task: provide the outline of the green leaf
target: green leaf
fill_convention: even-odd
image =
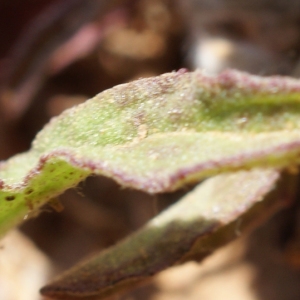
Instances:
[[[58,195],[68,188],[72,187],[91,174],[100,174],[113,178],[124,186],[143,190],[152,193],[174,190],[187,183],[196,182],[204,178],[221,172],[263,166],[272,166],[281,167],[298,163],[300,148],[300,84],[298,80],[279,77],[263,78],[234,71],[229,71],[215,77],[207,76],[198,71],[191,73],[180,71],[118,86],[102,93],[78,107],[72,108],[50,122],[38,135],[30,151],[14,157],[0,165],[0,234],[2,234],[51,198]]]
[[[201,260],[219,247],[240,235],[254,220],[257,224],[259,219],[285,206],[286,201],[291,194],[285,181],[284,190],[278,189],[269,194],[274,188],[279,176],[278,171],[258,169],[250,171],[242,171],[230,174],[222,174],[207,180],[189,193],[181,200],[153,219],[143,228],[115,246],[103,251],[98,255],[61,275],[58,279],[42,289],[42,295],[56,299],[65,299],[72,300],[77,299],[88,300],[101,299],[141,283],[145,281],[160,271],[168,267],[193,259]],[[260,201],[269,195],[265,201]]]

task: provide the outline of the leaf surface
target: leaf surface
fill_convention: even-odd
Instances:
[[[279,177],[279,173],[274,170],[255,169],[250,171],[241,171],[230,174],[222,174],[207,180],[189,193],[182,199],[153,219],[142,229],[115,246],[103,251],[98,255],[65,273],[52,283],[42,289],[42,295],[56,299],[64,299],[73,300],[77,299],[88,300],[101,299],[146,281],[152,276],[165,268],[193,259],[200,260],[222,245],[239,236],[248,226],[250,222],[257,221],[260,215],[271,213],[285,205],[289,193],[286,183],[284,192],[271,193],[266,201],[261,201],[273,190]]]
[[[264,78],[234,71],[227,71],[215,77],[208,76],[198,71],[189,73],[181,71],[160,76],[136,81],[115,87],[100,94],[83,104],[68,110],[58,117],[53,119],[37,136],[30,151],[14,157],[0,165],[0,233],[3,233],[51,198],[74,186],[91,174],[100,174],[113,178],[122,185],[152,193],[171,191],[191,182],[196,182],[204,178],[221,172],[252,168],[258,166],[271,167],[282,167],[298,163],[300,148],[300,84],[298,80],[280,77]]]

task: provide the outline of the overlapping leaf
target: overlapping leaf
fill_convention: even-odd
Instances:
[[[207,180],[167,210],[153,219],[141,230],[119,244],[104,251],[90,260],[72,269],[48,286],[42,289],[42,293],[55,299],[66,299],[71,300],[78,299],[89,300],[102,299],[124,289],[137,285],[148,279],[153,275],[167,267],[192,259],[200,260],[225,243],[233,239],[244,231],[247,226],[261,214],[265,215],[283,206],[290,192],[287,183],[283,193],[278,189],[264,201],[262,201],[274,188],[279,176],[278,171],[257,169],[250,171],[240,171],[235,173],[219,175]]]
[[[39,133],[30,151],[12,158],[0,165],[0,231],[3,232],[18,222],[29,212],[37,208],[52,197],[75,185],[92,173],[110,176],[124,186],[135,188],[153,193],[173,190],[189,182],[193,182],[222,171],[235,170],[257,166],[283,166],[298,163],[300,148],[300,81],[279,77],[263,78],[233,71],[226,72],[216,77],[207,76],[198,71],[191,73],[180,71],[118,86],[102,93],[82,105],[69,110],[53,120]]]

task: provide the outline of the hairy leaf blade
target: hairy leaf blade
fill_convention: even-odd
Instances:
[[[17,223],[29,212],[33,211],[52,197],[75,185],[92,173],[111,177],[124,186],[140,189],[152,193],[173,190],[187,183],[196,181],[219,172],[262,166],[274,166],[281,167],[298,163],[300,148],[300,84],[298,80],[279,77],[264,78],[233,71],[229,71],[215,77],[206,76],[200,72],[187,73],[181,71],[177,73],[167,74],[118,86],[102,93],[82,105],[69,110],[51,121],[38,135],[30,151],[12,158],[0,165],[0,231],[3,232]]]

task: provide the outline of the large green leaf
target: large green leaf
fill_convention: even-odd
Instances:
[[[38,135],[30,151],[14,157],[0,165],[0,234],[18,222],[29,212],[37,208],[52,197],[75,185],[92,173],[110,176],[124,186],[140,189],[152,193],[174,190],[183,185],[220,172],[260,166],[285,166],[298,163],[300,148],[300,84],[298,80],[278,77],[263,78],[233,71],[229,71],[215,77],[207,76],[198,71],[190,73],[181,71],[152,78],[139,80],[110,89],[81,105],[71,109],[51,121]]]
[[[286,183],[294,180],[284,182],[284,190],[280,189],[281,184],[273,193],[269,194],[274,188],[279,176],[278,172],[271,170],[256,169],[251,171],[241,171],[230,174],[222,174],[207,180],[188,194],[180,201],[153,219],[142,229],[117,245],[102,252],[93,258],[70,270],[52,283],[42,289],[42,294],[55,299],[65,299],[72,300],[76,299],[89,300],[102,299],[120,291],[144,282],[158,272],[173,265],[192,259],[200,260],[222,245],[237,237],[254,221],[258,223],[259,219],[281,208],[292,194],[293,187]]]

